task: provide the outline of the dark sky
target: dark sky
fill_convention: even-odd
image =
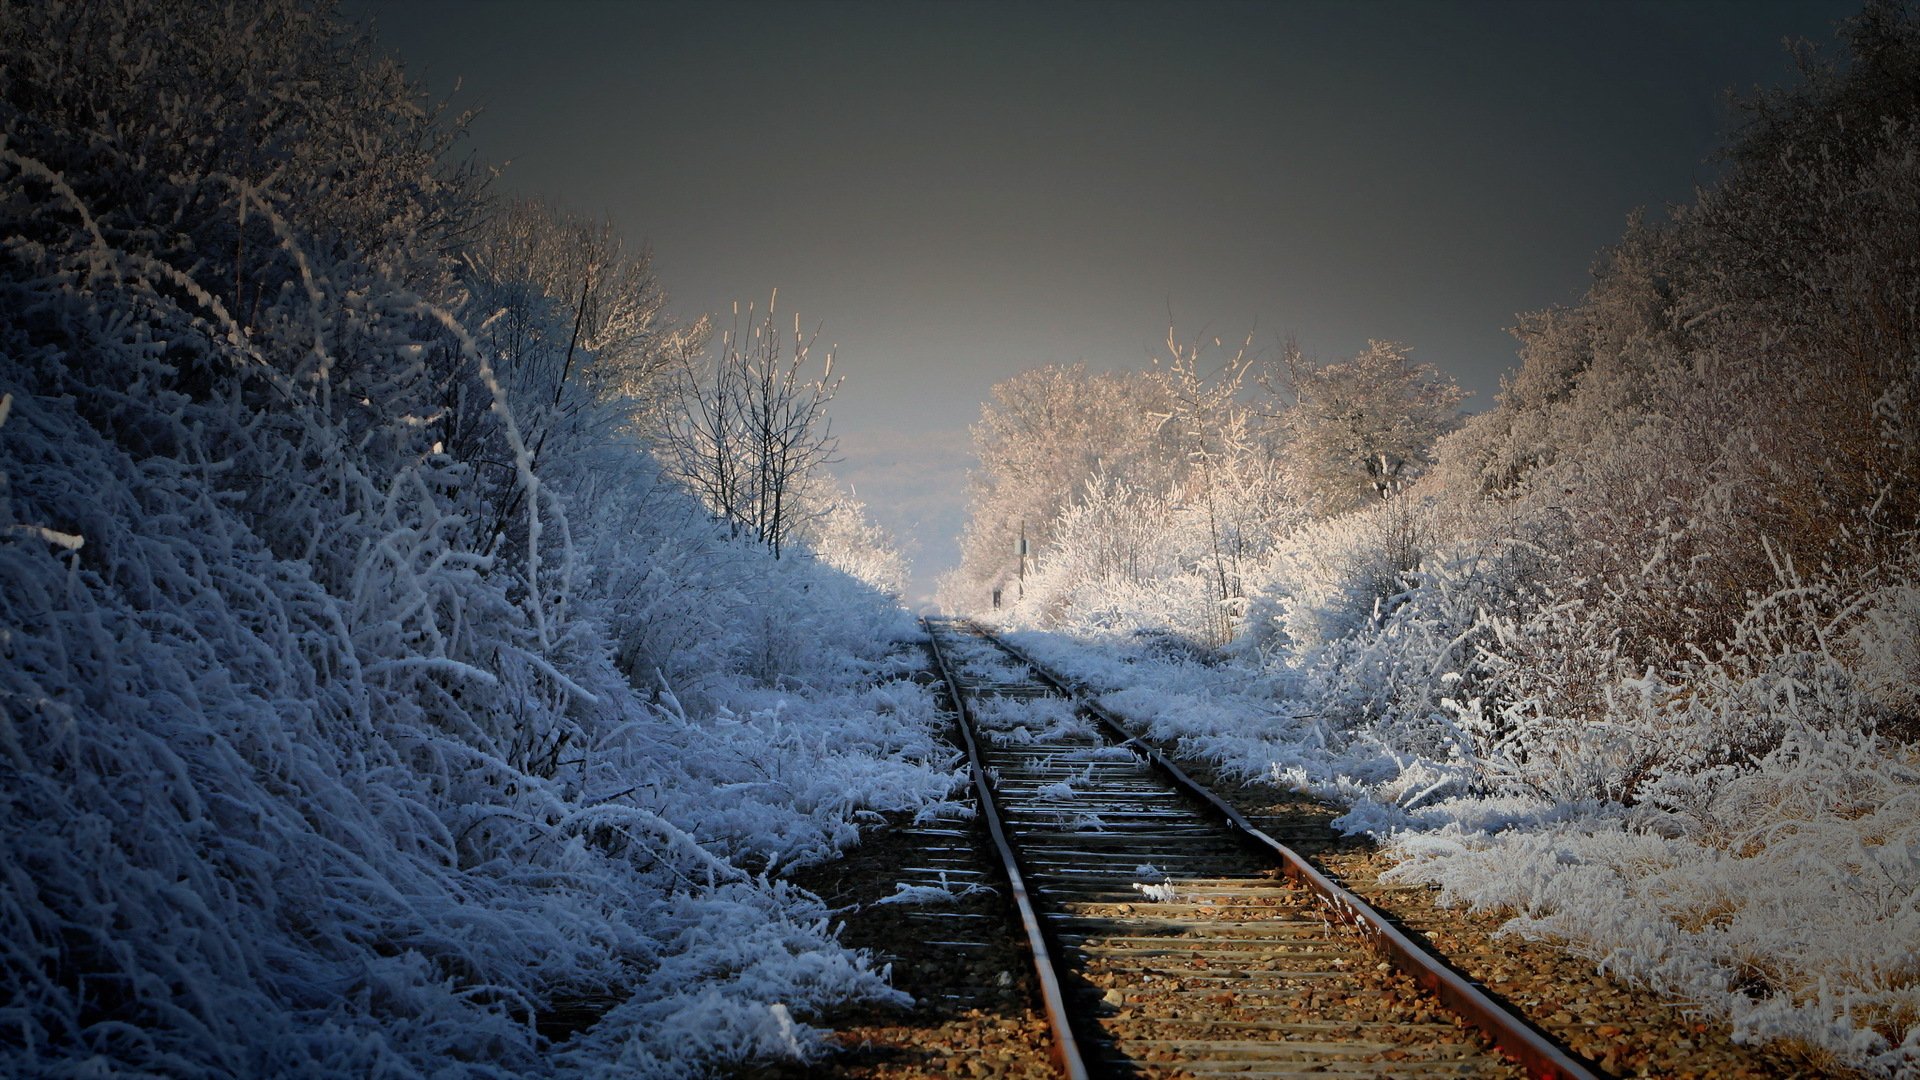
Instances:
[[[992,383],[1044,362],[1140,367],[1164,339],[1170,312],[1182,339],[1248,334],[1269,354],[1289,335],[1326,360],[1356,352],[1369,337],[1396,340],[1453,374],[1486,408],[1514,360],[1513,315],[1579,298],[1597,250],[1618,238],[1629,211],[1683,202],[1714,174],[1709,157],[1733,121],[1724,90],[1785,82],[1792,70],[1781,40],[1802,36],[1827,46],[1853,2],[1210,3],[514,3],[347,0],[347,16],[374,20],[379,40],[438,92],[484,108],[470,147],[485,161],[508,162],[500,187],[615,221],[630,238],[650,243],[674,311],[687,319],[779,291],[780,308],[821,324],[848,380],[834,412],[845,460],[838,470],[914,550],[918,592],[956,559],[971,424]]]

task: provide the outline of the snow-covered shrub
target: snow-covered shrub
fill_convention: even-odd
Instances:
[[[805,550],[838,571],[883,594],[898,599],[904,597],[910,575],[909,561],[892,536],[868,517],[865,504],[849,492],[841,492],[819,477],[799,494],[810,515],[795,531]]]
[[[1042,559],[1039,587],[1049,606],[1016,607],[1013,620],[1078,636],[1029,632],[1022,643],[1104,690],[1107,703],[1231,775],[1262,776],[1350,804],[1343,826],[1401,835],[1398,850],[1461,901],[1518,908],[1517,929],[1564,939],[1627,977],[1669,990],[1730,1021],[1742,1037],[1791,1037],[1842,1064],[1896,1076],[1920,1073],[1920,1009],[1914,997],[1916,740],[1920,732],[1920,279],[1920,19],[1899,4],[1874,2],[1848,26],[1845,64],[1806,59],[1803,83],[1752,103],[1726,179],[1665,221],[1633,220],[1580,304],[1522,318],[1520,363],[1495,408],[1439,442],[1432,472],[1387,503],[1276,530],[1243,569],[1246,618],[1221,670],[1154,653],[1125,630],[1171,616],[1197,546],[1189,545],[1152,581],[1117,587],[1081,570],[1092,541]],[[1344,454],[1338,422],[1322,433]]]
[[[736,546],[646,459],[619,379],[656,325],[636,313],[619,335],[596,322],[567,361],[570,288],[460,257],[490,208],[468,178],[439,164],[455,129],[328,15],[294,0],[238,5],[33,0],[0,8],[0,664],[0,1071],[12,1076],[96,1071],[215,1076],[601,1072],[621,1060],[652,1075],[691,1074],[746,1055],[812,1053],[807,1011],[847,998],[897,999],[865,959],[837,946],[820,904],[759,874],[833,854],[874,810],[915,808],[952,789],[925,694],[892,677],[904,616],[885,598],[814,560],[773,561]],[[539,1022],[585,1000],[609,1005],[599,1023],[556,1047]],[[799,633],[801,645],[753,668],[760,624]],[[676,683],[697,685],[697,707],[674,697]]]
[[[1506,931],[1562,940],[1618,975],[1670,992],[1731,1023],[1739,1040],[1793,1039],[1852,1065],[1888,1075],[1909,1075],[1920,1062],[1920,984],[1912,942],[1920,939],[1920,914],[1913,902],[1920,876],[1913,850],[1920,836],[1920,764],[1910,751],[1852,731],[1795,727],[1753,768],[1670,774],[1653,785],[1647,803],[1634,811],[1592,814],[1536,831],[1491,833],[1453,829],[1399,837],[1395,848],[1408,859],[1392,876],[1443,885],[1448,900],[1478,907],[1504,906],[1520,913]]]
[[[991,594],[998,589],[1006,602],[1014,601],[1023,553],[1030,559],[1048,553],[1056,519],[1078,501],[1096,472],[1141,489],[1161,489],[1170,454],[1162,420],[1169,408],[1164,385],[1131,373],[1090,373],[1083,363],[1069,367],[1049,366],[1023,373],[994,386],[972,435],[982,467],[969,475],[969,518],[961,539],[962,563],[941,588],[940,603],[952,611],[989,609]]]
[[[1912,736],[1911,724],[1893,719],[1920,717],[1920,636],[1911,631],[1920,625],[1920,576],[1909,572],[1905,581],[1879,585],[1860,596],[1858,611],[1850,626],[1828,644],[1844,659],[1861,693],[1868,699],[1876,715],[1890,719],[1884,725],[1903,738]]]
[[[1051,528],[1054,540],[1026,582],[1026,596],[1018,598],[1021,608],[1052,624],[1122,628],[1115,620],[1131,620],[1124,629],[1152,623],[1156,613],[1128,600],[1152,592],[1150,585],[1180,572],[1179,553],[1175,545],[1172,512],[1167,500],[1154,492],[1137,490],[1124,481],[1100,475],[1089,481],[1080,502],[1068,508]]]
[[[1418,567],[1430,508],[1396,498],[1333,518],[1316,520],[1297,527],[1275,545],[1272,554],[1251,573],[1248,633],[1266,649],[1283,648],[1304,654],[1378,623],[1390,612],[1407,586],[1406,575]]]

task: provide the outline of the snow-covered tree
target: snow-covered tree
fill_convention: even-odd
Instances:
[[[793,531],[824,508],[809,506],[803,494],[816,471],[831,460],[835,448],[827,408],[842,381],[833,372],[833,354],[828,352],[817,375],[809,372],[816,335],[804,333],[797,313],[788,336],[775,319],[776,292],[763,318],[748,309],[745,335],[737,325],[724,334],[719,351],[710,361],[690,363],[682,373],[677,408],[667,425],[663,448],[673,468],[731,529],[768,547],[778,559]]]
[[[563,215],[532,199],[518,199],[495,209],[463,252],[481,321],[481,342],[500,357],[499,366],[536,443],[561,425],[569,411],[566,388],[571,381],[591,400],[622,402],[622,409],[651,432],[691,348],[703,341],[705,322],[682,328],[664,313],[665,295],[652,270],[649,250],[630,250],[612,223]]]
[[[973,500],[960,569],[943,587],[942,602],[979,609],[997,588],[1003,602],[1049,626],[1132,620],[1121,612],[1134,605],[1142,628],[1188,640],[1195,647],[1216,648],[1232,639],[1244,605],[1243,573],[1298,516],[1271,451],[1275,430],[1249,398],[1246,377],[1252,366],[1251,340],[1224,351],[1220,342],[1183,344],[1170,329],[1165,352],[1146,372],[1089,375],[1084,367],[1039,369],[999,384],[974,433],[982,468],[973,476]],[[1023,565],[1015,544],[1025,534],[1029,554]]]
[[[1096,476],[1105,476],[1147,490],[1164,490],[1179,452],[1168,442],[1164,421],[1170,410],[1164,385],[1129,372],[1091,374],[1084,365],[1041,367],[996,384],[972,433],[980,468],[970,475],[970,511],[962,542],[962,563],[943,591],[943,603],[965,608],[985,608],[994,589],[1013,601],[1019,577],[1050,546],[1052,531],[1061,514],[1083,496],[1085,485]],[[1023,535],[1027,546],[1024,566],[1019,546]]]
[[[791,537],[823,562],[897,601],[905,596],[910,574],[909,560],[894,537],[870,517],[865,503],[849,491],[843,491],[824,473],[815,473],[796,492],[797,504],[808,508],[808,514],[795,527]]]
[[[1465,394],[1450,377],[1429,364],[1413,362],[1405,345],[1371,340],[1366,349],[1348,360],[1320,364],[1307,359],[1296,347],[1288,346],[1276,376],[1293,402],[1287,412],[1286,466],[1297,490],[1321,514],[1335,514],[1387,496],[1425,471],[1436,439],[1456,427]]]
[[[485,352],[536,469],[554,476],[577,468],[592,449],[625,432],[649,442],[658,435],[676,378],[705,332],[704,321],[682,328],[664,313],[665,296],[652,273],[647,251],[629,252],[611,224],[559,216],[536,201],[523,199],[491,209],[462,250],[460,281],[468,293],[465,309],[478,327],[475,345]],[[476,469],[480,484],[490,489],[491,531],[521,544],[524,491],[499,455],[503,416],[474,364],[460,363],[442,377],[435,428],[445,452]]]
[[[1251,335],[1214,365],[1201,343],[1182,345],[1169,326],[1166,359],[1157,362],[1150,376],[1164,385],[1169,410],[1165,417],[1166,433],[1181,457],[1169,492],[1183,521],[1190,521],[1199,535],[1184,543],[1190,565],[1207,583],[1206,617],[1200,627],[1179,627],[1184,631],[1197,631],[1207,646],[1216,648],[1232,640],[1245,605],[1243,573],[1249,560],[1258,557],[1286,527],[1295,507],[1269,453],[1271,431],[1263,430],[1261,410],[1245,401],[1248,376],[1254,369]]]
[[[894,997],[874,971],[832,942],[818,902],[758,876],[793,862],[830,857],[869,809],[910,809],[946,793],[952,780],[926,731],[931,701],[871,679],[904,627],[899,609],[839,571],[732,541],[635,439],[627,378],[657,357],[663,328],[642,262],[620,257],[610,234],[542,223],[484,240],[494,205],[447,152],[460,129],[323,3],[21,0],[0,5],[0,833],[0,1073],[255,1076],[419,1075],[479,1061],[490,1075],[694,1075],[752,1054],[816,1042],[793,1018],[835,1001]],[[593,1029],[555,1046],[541,1022],[584,1001],[609,1003]]]

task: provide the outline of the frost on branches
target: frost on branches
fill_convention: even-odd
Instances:
[[[459,130],[327,14],[291,0],[239,5],[32,0],[0,6],[0,802],[0,1074],[115,1072],[188,1076],[695,1073],[716,1062],[814,1051],[808,1015],[846,999],[895,999],[881,972],[835,943],[821,903],[768,877],[781,867],[835,856],[873,811],[922,807],[955,786],[931,737],[931,702],[894,668],[905,619],[884,596],[813,558],[779,560],[738,543],[650,460],[645,447],[674,371],[700,336],[665,322],[648,265],[603,228],[486,200],[472,175],[440,165]],[[598,1021],[574,1033],[548,1022],[585,1011]],[[872,536],[840,522],[849,551]]]
[[[1336,365],[1287,364],[1232,453],[1245,477],[1270,470],[1278,483],[1211,515],[1194,495],[1195,455],[1154,451],[1177,479],[1106,459],[1060,483],[1061,454],[1033,468],[1007,455],[1006,416],[1074,402],[1032,375],[1003,384],[976,434],[983,458],[967,565],[947,589],[950,602],[985,611],[980,586],[1015,567],[1003,524],[1024,512],[1041,543],[1002,619],[1026,629],[1022,644],[1109,691],[1107,704],[1237,773],[1346,801],[1345,826],[1391,837],[1406,879],[1438,883],[1454,901],[1512,912],[1511,932],[1552,937],[1613,973],[1682,998],[1749,1040],[1783,1039],[1817,1060],[1881,1075],[1920,1076],[1920,540],[1920,52],[1920,19],[1877,0],[1847,26],[1842,62],[1805,52],[1800,85],[1750,101],[1725,180],[1664,222],[1633,221],[1579,305],[1522,317],[1520,362],[1495,407],[1447,433],[1448,392],[1387,345]],[[1238,590],[1207,590],[1212,526],[1236,538]],[[1084,417],[1058,424],[1052,447],[1077,446]],[[1148,393],[1131,410],[1144,418],[1171,412]]]

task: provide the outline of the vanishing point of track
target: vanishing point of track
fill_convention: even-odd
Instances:
[[[1055,1062],[1066,1076],[1520,1076],[1584,1078],[1597,1075],[1404,935],[1359,899],[1254,825],[1032,660],[972,623],[933,618],[927,622],[936,661],[951,692],[971,763],[978,807],[1001,859],[1033,962],[1036,986],[1053,1031]]]

